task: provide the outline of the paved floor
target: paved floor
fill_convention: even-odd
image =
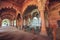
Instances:
[[[49,37],[47,37],[39,35],[35,35],[31,33],[25,32],[21,30],[17,30],[16,28],[5,28],[7,29],[4,28],[2,29],[0,29],[0,40],[50,40]]]
[[[0,35],[0,40],[50,40],[49,37],[47,37],[39,35],[35,35],[28,33],[15,31],[16,32],[1,32]]]
[[[38,36],[38,40],[50,40],[49,37],[41,36],[42,35]]]

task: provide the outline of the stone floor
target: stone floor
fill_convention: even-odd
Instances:
[[[17,30],[17,29],[13,27],[8,27],[10,28],[3,28],[1,29],[0,27],[0,40],[51,40],[49,37],[40,35],[36,35],[31,33],[25,32],[21,30]]]
[[[48,36],[38,35],[34,35],[37,37],[34,39],[39,40],[53,40]]]

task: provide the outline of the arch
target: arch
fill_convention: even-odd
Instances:
[[[2,19],[4,18],[8,18],[9,20],[9,17],[12,21],[15,17],[16,19],[16,10],[12,8],[3,8],[0,10],[1,14],[0,15]]]
[[[34,15],[34,13],[40,14],[39,10],[38,9],[34,9],[33,11],[32,9],[31,15]]]
[[[9,1],[4,0],[6,1],[1,1],[1,4],[0,9],[5,8],[12,8],[16,10],[16,11],[20,11],[19,10],[15,4],[11,4],[13,3],[8,0]]]
[[[6,27],[10,26],[10,20],[8,19],[3,19],[2,22],[2,27]]]
[[[40,13],[38,9],[34,9],[31,13],[32,17],[31,24],[32,27],[35,27],[35,30],[37,26],[38,27],[40,28],[41,24],[41,20]]]
[[[3,8],[0,10],[1,14],[1,16],[4,12],[13,12],[13,15],[17,14],[16,13],[16,10],[13,8]],[[10,14],[12,15],[11,13]]]
[[[24,21],[25,24],[23,25],[26,25],[30,27],[34,27],[36,29],[37,26],[40,27],[41,21],[40,23],[41,18],[40,20],[40,13],[38,9],[38,6],[34,5],[29,5],[25,10],[23,15]],[[36,14],[38,14],[39,15],[38,19],[35,15],[34,17],[32,16]],[[36,19],[36,20],[35,21],[35,19]],[[36,25],[36,24],[37,24],[38,25]]]
[[[14,20],[12,19],[14,18],[10,15],[4,15],[6,16],[1,16],[2,21],[4,19]]]
[[[27,15],[27,13],[29,13],[33,11],[33,9],[37,9],[39,8],[35,5],[29,5],[25,10],[23,13],[23,16]]]

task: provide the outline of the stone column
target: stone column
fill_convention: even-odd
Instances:
[[[14,20],[12,22],[13,24],[13,28],[14,26]]]
[[[13,26],[13,21],[11,19],[10,24],[10,26]]]
[[[23,28],[23,17],[21,17],[20,26],[21,24],[21,31]]]
[[[42,0],[40,1],[39,1],[37,5],[38,5],[38,8],[40,12],[41,21],[42,23],[41,27],[41,31],[40,34],[44,36],[47,36],[46,28],[44,27],[46,27],[45,24],[44,13],[45,8],[45,4],[47,0]]]
[[[17,18],[17,23],[18,29],[21,29],[22,30],[23,21],[23,17],[22,17],[18,19]]]
[[[18,20],[19,29],[23,30],[22,29],[23,23],[23,18],[20,18],[19,22]]]
[[[57,26],[58,25],[55,24],[51,25],[51,26],[53,30],[52,31],[53,36],[53,40],[56,40],[56,32]]]
[[[17,17],[19,12],[17,10],[16,15],[16,28],[18,28],[18,21]]]
[[[0,28],[2,25],[2,19],[0,17]]]
[[[16,17],[16,26],[18,29],[18,21]]]
[[[41,19],[42,23],[41,27],[42,25],[41,30],[40,34],[43,35],[47,36],[46,28],[45,27],[45,23],[44,14],[44,10],[42,10],[41,9],[40,14]]]

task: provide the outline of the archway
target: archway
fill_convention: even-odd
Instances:
[[[24,28],[34,28],[36,30],[38,28],[37,32],[39,29],[40,31],[41,24],[41,20],[40,13],[37,6],[35,5],[31,5],[27,7],[25,11],[23,16],[24,22],[24,24],[22,24],[26,27]]]
[[[3,19],[2,22],[2,27],[6,27],[10,26],[10,20],[8,19]]]
[[[31,12],[32,16],[31,23],[31,27],[34,27],[36,30],[37,26],[39,29],[41,25],[41,19],[38,9],[35,9]]]
[[[16,10],[14,8],[1,8],[0,12],[1,14],[0,15],[2,22],[1,22],[2,23],[1,26],[4,26],[7,27],[7,26],[17,26],[14,24],[14,20],[16,20],[17,15],[16,15]],[[7,20],[7,19],[9,19]],[[10,20],[8,21],[8,20]],[[7,21],[6,21],[7,20]],[[10,24],[9,24],[10,23]]]

